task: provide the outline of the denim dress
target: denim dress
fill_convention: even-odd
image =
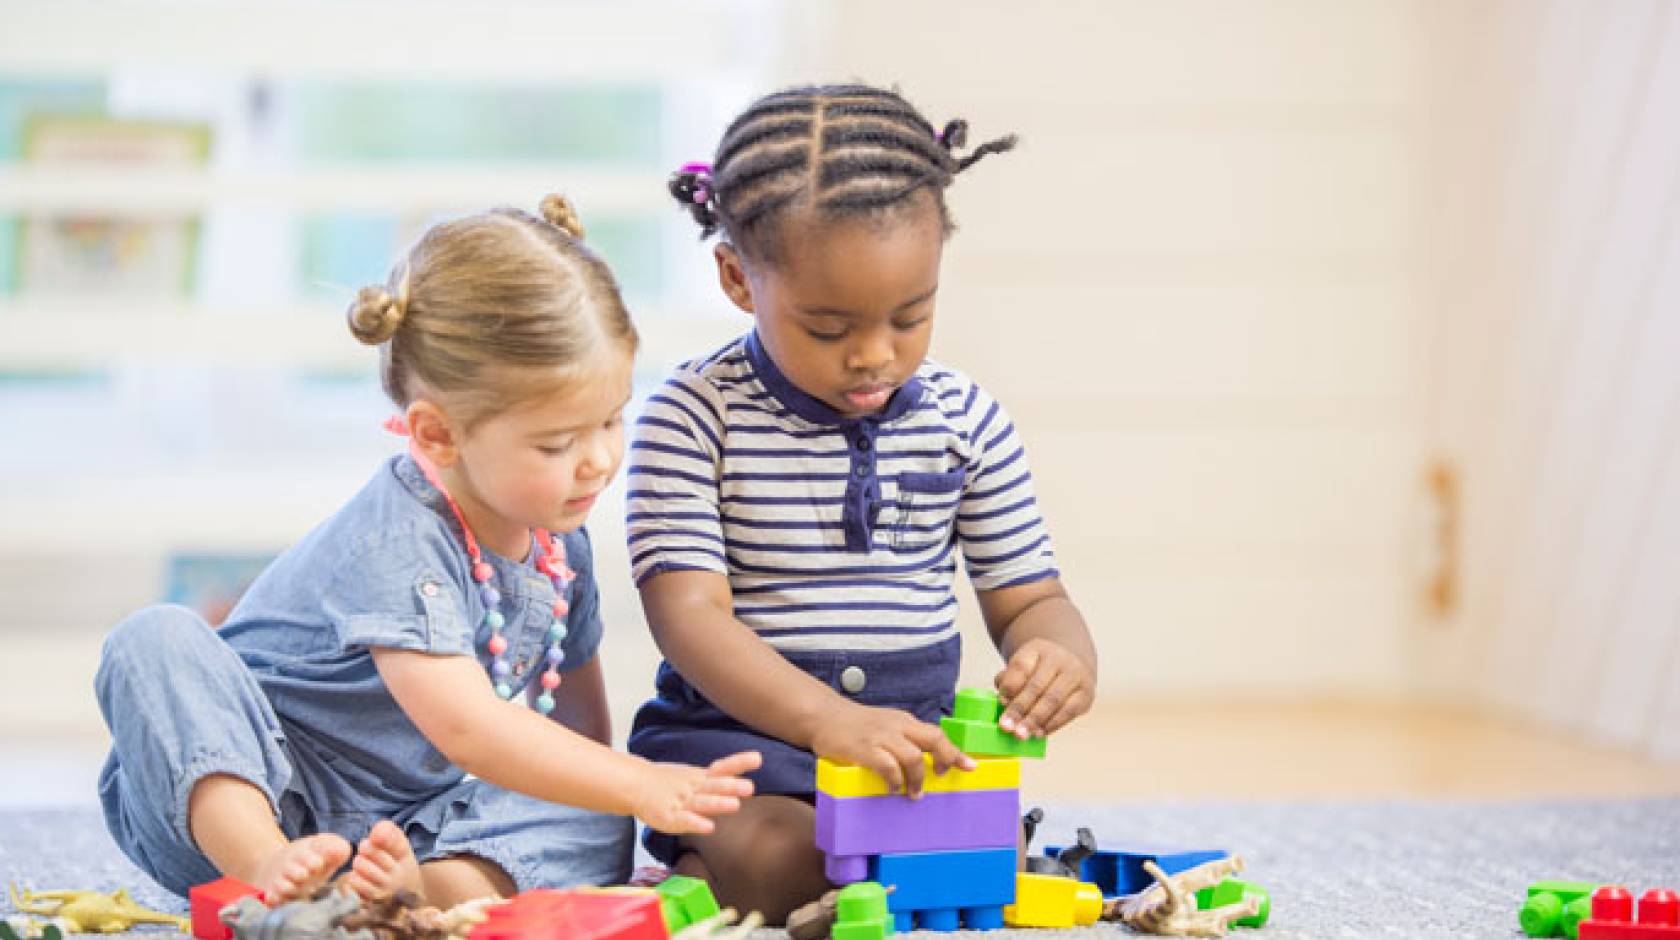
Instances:
[[[397,704],[376,669],[369,649],[380,647],[476,658],[487,668],[485,613],[457,524],[440,493],[407,455],[393,458],[337,513],[282,555],[258,578],[218,632],[184,607],[145,608],[118,625],[106,642],[94,684],[114,743],[98,784],[108,827],[125,854],[162,885],[179,894],[220,875],[189,835],[187,808],[193,786],[209,774],[233,775],[264,791],[287,837],[333,831],[355,844],[382,818],[401,825],[421,861],[466,854],[498,864],[520,889],[620,882],[629,874],[633,821],[530,798],[468,776],[432,745]],[[484,553],[494,569],[516,695],[530,695],[542,665],[556,595],[552,582],[534,568],[535,550],[523,563]],[[562,672],[594,658],[602,632],[588,536],[580,530],[561,536],[572,580]]]

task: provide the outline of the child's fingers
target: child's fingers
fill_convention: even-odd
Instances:
[[[762,754],[757,751],[743,751],[716,760],[707,767],[707,774],[714,776],[738,776],[758,769],[762,764]]]
[[[1086,711],[1092,702],[1092,695],[1085,687],[1077,687],[1045,726],[1045,735],[1056,732]]]
[[[877,746],[871,751],[869,760],[863,764],[884,779],[889,793],[901,792],[905,784],[903,769],[896,757],[884,746]]]
[[[695,813],[709,817],[737,812],[741,805],[740,799],[732,796],[701,792],[689,800],[688,808]]]
[[[712,833],[716,825],[708,818],[689,810],[679,810],[673,816],[666,827],[657,827],[670,834],[693,834],[704,835]]]
[[[996,678],[995,683],[1000,698],[1007,703],[1014,701],[1025,689],[1031,676],[1038,666],[1040,655],[1036,647],[1028,644],[1016,652]]]
[[[729,796],[743,799],[752,796],[755,790],[753,782],[745,778],[728,776],[716,777],[707,776],[700,778],[698,791],[720,796]]]
[[[1048,685],[1031,708],[1022,718],[1023,729],[1030,736],[1041,736],[1047,733],[1051,718],[1056,715],[1078,687],[1080,680],[1078,675],[1070,671],[1060,671]]]
[[[1010,701],[999,721],[999,727],[1024,739],[1030,736],[1023,724],[1025,717],[1037,707],[1041,698],[1060,673],[1053,663],[1048,663],[1036,658],[1038,664],[1020,693]]]
[[[907,796],[916,797],[921,795],[924,787],[925,765],[923,758],[923,749],[908,737],[901,737],[886,746],[899,765],[903,775],[903,791]]]
[[[935,772],[942,774],[954,767],[971,772],[976,766],[973,759],[955,746],[940,727],[933,724],[922,723],[908,733],[911,738],[925,753],[932,755]]]

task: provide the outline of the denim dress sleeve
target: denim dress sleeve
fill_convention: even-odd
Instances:
[[[470,616],[465,587],[469,580],[465,553],[439,522],[423,517],[410,524],[367,535],[343,559],[326,588],[320,603],[344,650],[382,647],[439,654],[474,655],[475,623]]]

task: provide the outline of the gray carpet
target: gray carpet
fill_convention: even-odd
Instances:
[[[1529,881],[1555,878],[1623,882],[1639,890],[1656,885],[1680,887],[1680,798],[1630,801],[1551,803],[1410,803],[1186,804],[1049,806],[1041,838],[1066,842],[1077,825],[1091,826],[1099,837],[1231,848],[1249,859],[1248,877],[1271,891],[1273,921],[1261,931],[1236,931],[1259,940],[1354,937],[1516,938],[1515,913]],[[0,879],[40,889],[129,887],[140,900],[165,909],[184,910],[185,905],[147,882],[111,844],[95,811],[0,812]],[[1090,940],[1090,935],[1124,933],[1116,926],[1063,932],[1067,940]],[[780,932],[760,931],[769,940]]]

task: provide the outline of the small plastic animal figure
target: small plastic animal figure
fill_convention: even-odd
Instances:
[[[1076,832],[1076,844],[1065,848],[1055,855],[1027,855],[1024,860],[1024,870],[1031,873],[1078,879],[1083,861],[1097,852],[1097,842],[1090,828],[1081,827]],[[1035,807],[1022,816],[1023,844],[1029,848],[1044,817],[1043,808]]]
[[[141,906],[124,889],[108,894],[99,892],[70,890],[37,892],[26,889],[20,893],[16,884],[10,886],[11,903],[18,912],[51,919],[65,931],[76,932],[121,933],[141,924],[163,924],[173,926],[185,933],[190,932],[190,921],[185,917],[158,912]]]
[[[726,908],[718,913],[689,925],[672,935],[671,940],[741,940],[764,923],[762,915],[756,911],[751,912],[737,925],[731,927],[738,916],[734,908]]]
[[[360,908],[338,918],[337,927],[350,932],[368,931],[378,940],[453,940],[465,937],[473,926],[487,919],[486,908],[502,901],[498,898],[488,897],[464,903],[446,911],[420,905],[417,897],[410,892],[400,891],[390,897],[364,902]]]
[[[1141,892],[1105,903],[1103,920],[1122,922],[1140,932],[1165,936],[1224,937],[1233,921],[1257,915],[1261,900],[1252,896],[1239,903],[1204,911],[1198,910],[1195,895],[1201,889],[1213,886],[1243,869],[1244,863],[1239,855],[1212,861],[1169,877],[1152,860],[1144,860],[1143,867],[1158,883]]]
[[[831,889],[816,900],[797,908],[788,915],[785,928],[791,940],[821,940],[829,936],[837,916],[838,889]]]
[[[327,888],[319,892],[311,899],[287,902],[271,909],[255,897],[243,897],[222,909],[219,915],[221,922],[232,930],[236,940],[376,940],[374,934],[367,929],[348,930],[340,926],[340,920],[361,908],[360,900],[352,894]]]

